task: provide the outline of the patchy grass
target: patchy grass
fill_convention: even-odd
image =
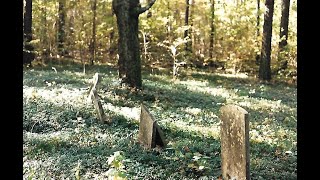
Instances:
[[[29,69],[24,69],[23,92],[23,106],[24,110],[23,129],[23,173],[24,179],[42,179],[46,178],[61,179],[107,179],[110,167],[107,159],[120,150],[123,154],[123,170],[129,179],[198,179],[203,176],[214,180],[221,174],[220,159],[220,127],[219,110],[221,106],[232,103],[242,106],[250,113],[250,166],[252,179],[297,179],[297,111],[296,88],[283,83],[273,84],[261,84],[253,78],[244,76],[240,77],[221,74],[212,74],[200,72],[186,72],[177,80],[173,81],[170,75],[158,75],[143,73],[144,90],[140,91],[134,91],[120,85],[117,76],[116,70],[110,67],[98,66],[87,68],[87,73],[83,74],[80,66],[69,66],[62,67],[56,66],[57,74],[49,67]],[[140,106],[143,101],[163,129],[168,144],[165,149],[144,150],[137,142]],[[98,93],[106,112],[113,120],[112,125],[100,124],[95,114],[93,106],[87,97],[90,80],[96,71],[100,73],[102,80],[98,87]]]

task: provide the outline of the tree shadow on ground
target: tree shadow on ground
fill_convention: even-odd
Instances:
[[[189,78],[193,78],[200,81],[203,80],[208,80],[211,87],[212,86],[222,86],[227,89],[237,89],[241,90],[237,94],[240,96],[245,96],[252,97],[257,99],[262,98],[272,100],[282,100],[283,103],[287,103],[287,105],[292,106],[292,103],[296,102],[296,98],[293,98],[294,96],[296,97],[296,90],[295,86],[289,85],[286,83],[279,82],[266,84],[260,83],[258,79],[251,77],[244,78],[238,77],[228,77],[217,74],[213,74],[193,73],[189,76],[185,76],[181,79]],[[253,91],[254,88],[255,93],[248,93]],[[292,94],[292,89],[294,90]]]
[[[24,109],[24,131],[28,132],[33,127],[34,133],[39,134],[53,133],[59,131],[67,131],[74,134],[74,128],[79,128],[79,124],[83,124],[82,134],[75,134],[70,137],[75,138],[71,141],[63,140],[59,139],[55,141],[51,139],[41,141],[35,141],[27,156],[32,161],[32,153],[35,153],[35,158],[42,158],[45,162],[49,156],[55,160],[51,166],[42,167],[53,173],[53,177],[67,178],[64,176],[69,176],[73,177],[74,173],[72,169],[77,166],[78,161],[81,160],[81,172],[85,173],[89,171],[99,174],[108,171],[107,161],[108,157],[114,152],[120,150],[125,152],[127,158],[131,160],[127,164],[127,169],[132,175],[137,174],[138,178],[144,178],[149,175],[155,178],[167,177],[182,178],[180,177],[195,178],[204,175],[218,176],[220,172],[220,144],[219,140],[204,135],[200,132],[191,132],[183,129],[166,126],[162,127],[166,138],[170,143],[167,148],[161,151],[151,150],[144,150],[136,141],[138,129],[138,124],[120,115],[111,114],[114,123],[110,126],[98,123],[98,120],[92,116],[93,108],[62,108],[58,105],[47,102],[35,102],[32,106],[29,102]],[[179,109],[188,107],[195,108],[204,109],[218,114],[221,106],[226,100],[222,97],[211,97],[207,94],[188,90],[184,85],[176,84],[171,88],[164,86],[157,86],[161,84],[169,84],[172,82],[166,80],[147,77],[144,92],[146,94],[133,93],[128,95],[129,90],[125,89],[121,89],[116,93],[120,96],[126,96],[123,101],[131,101],[132,106],[138,107],[143,100],[150,107],[160,107],[160,109],[155,108],[151,108],[152,112],[168,116],[171,114],[179,114],[186,115]],[[277,147],[264,142],[251,142],[250,154],[251,156],[251,169],[252,179],[296,179],[296,157],[282,154],[276,154]],[[190,163],[194,163],[193,157],[196,152],[209,157],[209,159],[203,158],[207,163],[207,168],[202,172],[188,166]],[[108,137],[102,141],[90,136],[91,133],[105,134]],[[125,102],[120,103],[109,97],[109,101],[115,106],[126,106]],[[258,116],[264,115],[267,113],[253,110]],[[215,107],[212,105],[213,100],[222,104]],[[78,116],[82,116],[83,122],[76,121]],[[161,115],[154,115],[160,119]],[[100,94],[104,92],[101,89]],[[258,121],[260,118],[253,121]],[[208,124],[203,123],[204,126]]]
[[[166,148],[160,151],[156,150],[146,150],[137,143],[138,123],[117,115],[114,119],[114,123],[110,126],[98,123],[98,120],[94,121],[85,120],[81,135],[71,134],[70,138],[53,138],[29,140],[25,140],[24,143],[28,142],[30,148],[26,154],[30,158],[49,157],[54,160],[50,166],[42,167],[54,177],[65,178],[74,176],[72,169],[76,167],[78,162],[81,161],[81,173],[92,172],[99,174],[106,172],[109,168],[107,164],[108,157],[112,155],[115,151],[121,151],[125,152],[125,158],[131,160],[125,163],[127,170],[131,175],[135,175],[140,178],[147,178],[148,174],[154,178],[162,178],[172,176],[178,178],[198,178],[201,176],[212,176],[216,178],[220,175],[221,171],[220,166],[221,161],[220,156],[220,141],[211,137],[199,133],[187,131],[177,128],[172,129],[167,127],[162,128],[166,139],[169,143]],[[275,155],[276,147],[265,143],[250,142],[251,175],[252,179],[280,179],[278,178],[292,179],[296,178],[296,156]],[[188,165],[192,164],[196,164],[193,157],[200,154],[201,160],[206,161],[206,167],[202,172]],[[91,132],[90,128],[94,128],[96,132],[101,132],[111,137],[103,141],[100,141],[94,138],[90,139]],[[68,131],[72,131],[78,125],[73,127],[62,125],[68,121],[62,121],[60,127],[69,127]],[[60,131],[65,128],[53,129],[50,132]],[[179,176],[174,174],[179,171]],[[68,113],[73,115],[73,112]]]

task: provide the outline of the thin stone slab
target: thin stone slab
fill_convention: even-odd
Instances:
[[[87,98],[91,98],[92,101],[94,106],[97,113],[97,115],[100,121],[104,123],[111,123],[111,119],[107,117],[103,110],[103,108],[96,90],[96,87],[99,81],[100,81],[99,75],[100,74],[96,73],[95,74],[93,77],[92,84],[89,89],[89,97]]]
[[[106,123],[104,122],[108,123],[111,123],[111,121],[106,115],[103,110],[103,108],[98,96],[98,95],[95,89],[92,89],[92,91],[91,98],[93,103],[99,119],[100,119],[101,122]]]
[[[228,105],[221,107],[220,111],[221,127],[220,134],[221,132],[221,153],[222,173],[223,179],[228,180],[232,179],[235,180],[250,180],[249,159],[250,161],[249,152],[249,125],[248,112],[242,108],[238,106],[234,105]]]
[[[92,94],[92,91],[94,88],[95,90],[98,83],[100,80],[99,74],[97,73],[95,73],[94,77],[93,75],[92,83],[88,91],[89,95],[88,94],[88,98],[90,98]]]
[[[150,113],[146,107],[142,104],[141,107],[141,111],[139,128],[138,141],[147,148],[151,149],[157,146],[164,147],[166,144],[162,130],[160,128],[154,118]]]

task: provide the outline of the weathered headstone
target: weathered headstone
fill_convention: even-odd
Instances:
[[[97,93],[95,89],[92,89],[92,93],[91,98],[99,118],[101,122],[104,122],[111,123],[111,121],[106,115],[103,110],[102,105],[100,101]]]
[[[242,108],[238,106],[234,105],[227,105],[220,108],[221,117],[220,115],[221,123],[221,153],[222,173],[223,179],[228,180],[232,179],[235,180],[250,180],[249,161],[250,160],[249,153],[249,125],[248,112]]]
[[[97,73],[95,73],[94,77],[93,75],[92,83],[88,91],[89,95],[88,94],[88,98],[90,98],[92,94],[92,90],[95,89],[96,89],[96,87],[99,81],[100,81],[99,74]]]
[[[100,121],[104,123],[104,122],[111,123],[111,119],[107,117],[103,110],[102,105],[99,99],[99,97],[96,90],[97,83],[99,82],[99,75],[100,74],[96,73],[93,78],[93,81],[91,87],[90,85],[89,93],[89,97],[90,97],[92,101],[96,111],[100,120]]]
[[[166,144],[163,133],[159,126],[158,126],[156,121],[155,121],[153,116],[150,113],[146,107],[142,104],[141,107],[141,111],[139,128],[138,141],[146,147],[149,148],[153,148],[157,145],[161,147],[164,147]]]

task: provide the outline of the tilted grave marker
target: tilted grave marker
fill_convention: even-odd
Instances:
[[[249,163],[250,165],[249,148],[249,125],[248,112],[242,108],[238,106],[234,105],[227,105],[220,108],[221,117],[220,115],[221,123],[221,131],[220,129],[221,137],[221,153],[222,173],[223,179],[228,180],[232,179],[235,180],[249,180],[250,178]]]
[[[164,147],[166,144],[163,133],[159,126],[158,126],[156,121],[155,121],[153,116],[150,113],[146,107],[142,104],[141,107],[141,111],[139,128],[138,141],[146,147],[150,149],[156,147],[156,145],[161,146],[159,147]]]
[[[97,73],[96,72],[93,78],[93,82],[89,89],[89,97],[90,97],[92,101],[99,118],[101,122],[111,123],[111,119],[107,117],[103,110],[103,108],[96,90],[97,83],[99,82],[99,74]]]

